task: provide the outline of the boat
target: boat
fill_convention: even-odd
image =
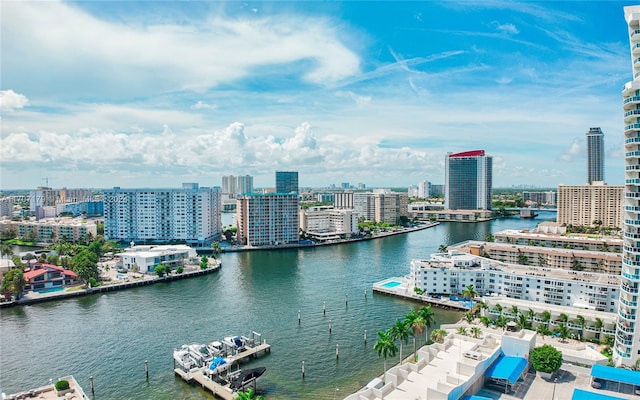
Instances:
[[[174,360],[175,364],[185,371],[188,371],[199,366],[197,360],[193,358],[191,353],[189,350],[188,346],[184,345],[179,349],[174,350],[173,355]]]
[[[246,349],[246,343],[245,339],[239,336],[230,336],[225,338],[222,342],[228,349],[230,354],[238,354]]]
[[[233,359],[229,359],[218,356],[211,360],[208,367],[203,370],[204,373],[210,377],[221,374],[222,372],[229,371],[233,363]]]
[[[257,368],[244,369],[236,373],[230,377],[230,381],[229,386],[231,390],[236,391],[244,390],[244,387],[249,384],[256,381],[260,377],[261,377],[267,369],[264,367],[255,367]]]

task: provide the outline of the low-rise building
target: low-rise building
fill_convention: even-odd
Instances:
[[[91,237],[95,238],[97,234],[97,224],[93,221],[80,219],[62,218],[56,218],[55,219],[20,221],[4,220],[0,221],[0,232],[8,231],[17,237],[23,238],[39,242],[52,243],[62,239],[72,242],[77,242],[85,239]]]
[[[300,211],[300,230],[306,233],[308,237],[321,241],[334,239],[347,238],[359,232],[358,223],[358,217],[352,210],[346,209],[336,209],[331,206],[320,206],[316,207],[311,207]]]
[[[450,210],[444,209],[444,205],[440,204],[421,202],[408,204],[408,217],[423,220],[431,220],[443,222],[449,221],[454,222],[473,222],[486,221],[492,219],[492,214],[491,210]]]
[[[508,263],[545,267],[553,269],[564,269],[576,271],[586,271],[619,275],[622,267],[622,254],[603,251],[581,250],[566,248],[554,248],[481,241],[467,241],[449,247],[450,249],[472,254]]]
[[[78,283],[76,274],[72,271],[56,265],[41,263],[35,263],[30,269],[23,274],[25,282],[24,291],[43,291],[59,289]]]
[[[557,305],[568,306],[607,312],[615,312],[619,306],[620,275],[604,274],[510,264],[467,254],[460,254],[451,249],[449,254],[433,254],[430,260],[412,260],[410,267],[410,287],[418,288],[426,293],[433,294],[460,294],[469,285],[473,285],[476,291],[481,295],[489,296],[493,295]]]
[[[195,249],[185,245],[135,245],[122,252],[117,254],[121,262],[122,268],[126,270],[131,270],[143,273],[153,273],[156,265],[168,265],[172,270],[186,263],[197,264],[197,254]]]
[[[493,234],[496,243],[505,243],[519,245],[524,245],[572,249],[598,251],[617,253],[622,253],[623,241],[621,238],[615,237],[584,234],[556,234],[537,231],[519,230],[504,230]]]

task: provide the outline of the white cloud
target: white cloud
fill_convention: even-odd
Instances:
[[[570,145],[564,152],[560,157],[562,161],[571,161],[575,157],[585,153],[583,147],[581,139],[574,138]]]
[[[343,28],[335,26],[327,19],[290,15],[282,15],[267,17],[253,16],[248,19],[232,18],[219,15],[186,24],[172,24],[142,26],[101,20],[69,4],[53,1],[44,3],[16,2],[3,5],[2,22],[3,46],[3,82],[29,88],[34,92],[53,94],[63,86],[70,92],[79,91],[84,94],[97,90],[110,96],[141,95],[187,89],[201,90],[243,78],[259,68],[307,62],[304,70],[300,71],[301,78],[311,83],[325,85],[351,76],[359,72],[360,58],[343,43],[348,34]]]
[[[3,112],[10,112],[24,107],[29,104],[29,99],[22,94],[17,93],[12,90],[4,90],[0,92],[0,110]]]
[[[509,35],[515,35],[519,33],[519,31],[516,27],[516,26],[510,23],[501,24],[496,21],[494,21],[490,24],[494,27],[500,32]]]
[[[338,97],[344,97],[349,98],[354,101],[356,105],[361,106],[363,106],[370,103],[372,99],[371,96],[363,96],[355,94],[353,91],[338,91],[334,94]]]
[[[208,104],[202,101],[198,101],[198,102],[190,107],[193,109],[199,110],[208,109],[215,109],[218,107],[214,104]]]

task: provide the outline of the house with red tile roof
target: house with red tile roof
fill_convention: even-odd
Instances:
[[[43,263],[37,263],[33,265],[29,271],[24,272],[25,286],[24,291],[41,291],[56,288],[61,288],[78,283],[76,274],[72,271],[56,265]]]

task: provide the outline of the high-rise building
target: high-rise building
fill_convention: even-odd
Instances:
[[[299,192],[298,171],[276,171],[276,193],[286,194],[293,193],[297,194]]]
[[[478,209],[487,210],[491,210],[492,184],[492,157],[486,156],[484,150],[474,150],[458,153],[448,153],[445,158],[445,209],[454,210],[474,210]]]
[[[253,176],[249,175],[239,176],[230,175],[228,176],[222,176],[222,194],[228,194],[232,198],[237,195],[240,195],[250,193],[253,191]]]
[[[640,323],[638,306],[640,285],[640,107],[640,64],[637,59],[640,55],[640,6],[629,6],[624,8],[625,19],[627,23],[630,40],[633,80],[625,84],[622,94],[623,98],[625,145],[625,178],[624,201],[624,241],[618,318],[613,355],[614,363],[619,366],[624,365],[633,366],[640,356]]]
[[[104,192],[105,239],[128,242],[166,242],[174,240],[180,240],[191,246],[200,247],[209,247],[212,241],[220,237],[221,229],[221,196],[219,187],[209,188],[201,187],[196,183],[187,183],[176,189],[123,189],[116,187]]]
[[[429,197],[430,195],[431,182],[425,180],[420,182],[418,186],[417,197],[420,198],[425,199]]]
[[[238,242],[251,246],[280,245],[299,242],[299,199],[295,193],[269,193],[267,194],[249,194],[241,196],[237,199],[236,213]]]
[[[532,201],[536,203],[540,206],[556,206],[557,202],[557,193],[553,191],[535,192],[523,191],[523,199],[525,202]]]
[[[595,181],[595,183],[590,185],[558,185],[557,214],[557,222],[566,225],[589,226],[600,225],[603,227],[610,227],[621,228],[622,224],[623,196],[624,186],[609,186],[600,181]]]
[[[587,153],[587,183],[591,184],[596,181],[604,181],[604,135],[602,131],[599,127],[593,127],[586,133]]]

